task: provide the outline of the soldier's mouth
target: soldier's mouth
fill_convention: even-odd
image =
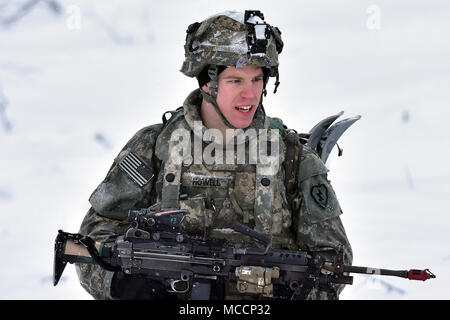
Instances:
[[[253,108],[253,105],[248,105],[244,106],[236,106],[235,109],[241,112],[247,113],[248,112]]]

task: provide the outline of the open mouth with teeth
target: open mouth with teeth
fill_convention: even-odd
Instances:
[[[245,106],[236,106],[235,109],[241,112],[247,113],[247,111],[248,113],[251,109],[252,111],[253,105],[249,105]]]

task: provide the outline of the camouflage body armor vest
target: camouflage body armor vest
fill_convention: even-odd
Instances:
[[[113,241],[119,235],[124,234],[129,227],[128,210],[152,207],[156,210],[187,209],[190,213],[183,221],[183,226],[188,233],[218,238],[225,238],[234,243],[236,247],[248,245],[254,247],[262,244],[232,230],[236,221],[272,236],[272,247],[291,250],[303,250],[324,252],[343,246],[345,264],[352,264],[352,251],[340,218],[342,211],[329,180],[324,162],[328,153],[322,153],[322,159],[308,144],[316,136],[313,129],[306,146],[301,135],[289,130],[277,119],[266,117],[262,108],[256,112],[252,127],[256,129],[272,129],[270,133],[280,132],[279,140],[271,140],[271,148],[279,152],[272,152],[268,163],[235,162],[231,164],[189,161],[183,156],[189,153],[179,153],[178,145],[172,135],[178,131],[188,132],[191,141],[197,136],[192,128],[196,121],[201,122],[199,111],[201,95],[197,89],[186,100],[182,109],[177,110],[170,119],[162,124],[151,125],[140,130],[131,138],[115,159],[105,178],[94,191],[89,199],[92,206],[84,218],[79,232],[101,242]],[[111,298],[110,289],[113,273],[93,265],[84,265],[76,268],[83,286],[96,298]],[[319,132],[325,130],[339,115],[318,123]],[[236,286],[227,289],[227,297],[243,298],[235,294]],[[202,144],[200,140],[200,147],[209,148],[212,143]],[[189,145],[191,156],[196,143]],[[336,137],[331,136],[330,142],[338,141]],[[322,150],[327,150],[325,143]],[[339,135],[344,131],[338,130]]]
[[[198,149],[201,144],[200,156],[209,145],[202,140],[203,131],[197,105],[185,105],[184,112],[180,110],[172,115],[158,136],[155,147],[155,155],[161,161],[158,175],[155,185],[156,201],[153,206],[155,210],[185,209],[189,211],[182,225],[185,231],[191,234],[219,238],[226,238],[237,246],[252,245],[260,245],[249,238],[230,229],[238,222],[261,232],[272,235],[274,247],[296,249],[294,233],[291,228],[292,218],[285,192],[284,177],[282,167],[286,146],[279,132],[280,122],[265,116],[257,129],[269,129],[269,139],[260,141],[269,141],[267,153],[269,161],[250,161],[249,148],[260,142],[252,141],[261,137],[252,137],[233,148],[233,162],[225,161],[208,164],[203,161],[195,161],[198,156]],[[182,155],[173,135],[178,132],[188,132],[190,144]],[[245,150],[245,159],[238,160],[238,150]],[[223,145],[215,145],[223,150],[224,160],[227,152]],[[190,98],[195,99],[195,91]]]

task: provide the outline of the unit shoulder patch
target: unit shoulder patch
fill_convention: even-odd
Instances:
[[[327,187],[323,184],[319,184],[311,187],[311,194],[316,203],[323,208],[326,208],[328,200],[328,191]]]

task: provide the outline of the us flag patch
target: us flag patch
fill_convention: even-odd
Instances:
[[[148,183],[153,177],[153,173],[151,169],[140,160],[136,155],[130,152],[120,161],[119,166],[131,179],[141,187]]]

